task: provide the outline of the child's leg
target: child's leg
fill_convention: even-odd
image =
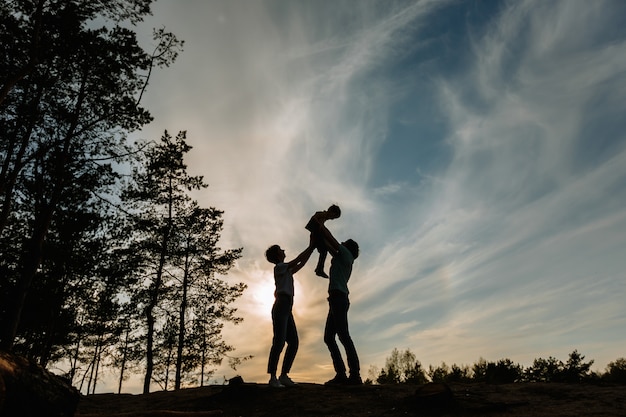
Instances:
[[[326,278],[329,276],[324,272],[324,265],[327,254],[327,250],[325,245],[324,238],[319,228],[312,231],[310,236],[319,254],[318,262],[315,269],[316,275]]]
[[[325,262],[327,255],[327,251],[325,246],[324,245],[320,245],[317,249],[319,253],[319,256],[317,265],[315,271],[318,276],[321,276],[328,279],[328,275],[324,272],[324,268]]]
[[[317,265],[316,270],[323,270],[325,265],[325,261],[327,256],[327,251],[325,247],[322,246],[318,248],[319,256]]]

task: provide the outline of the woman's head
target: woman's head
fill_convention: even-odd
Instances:
[[[277,264],[283,261],[285,257],[285,254],[283,249],[278,245],[272,245],[266,250],[265,255],[267,260],[271,263]]]

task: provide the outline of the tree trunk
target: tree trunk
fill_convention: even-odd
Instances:
[[[124,378],[124,374],[126,365],[128,346],[129,346],[130,330],[130,326],[126,329],[126,333],[123,348],[122,355],[122,359],[120,367],[120,375],[118,389],[118,394],[121,394],[122,385]]]
[[[149,306],[146,308],[147,330],[146,360],[146,373],[144,379],[143,393],[146,394],[150,392],[150,385],[152,377],[154,362],[153,354],[154,332],[154,318],[152,312],[153,308]]]
[[[154,365],[153,350],[154,341],[155,321],[153,310],[157,306],[159,294],[161,289],[163,273],[172,224],[173,215],[172,186],[172,182],[170,177],[169,190],[168,216],[166,220],[166,227],[163,233],[160,257],[153,289],[150,302],[146,308],[146,314],[148,329],[147,335],[146,364],[146,374],[144,380],[143,394],[149,393]]]
[[[187,290],[189,279],[189,268],[188,255],[185,261],[185,267],[182,286],[183,293],[181,298],[179,324],[179,330],[177,352],[176,363],[175,386],[175,390],[179,390],[181,386],[181,379],[183,351],[185,336],[185,318],[187,303]]]

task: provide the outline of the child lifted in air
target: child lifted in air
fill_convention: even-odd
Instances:
[[[341,213],[339,206],[333,204],[326,210],[316,212],[311,218],[305,227],[305,228],[311,232],[311,239],[319,253],[318,263],[315,269],[316,276],[317,275],[324,278],[328,278],[328,275],[324,271],[324,266],[327,255],[326,245],[324,243],[324,236],[321,229],[326,220],[332,220],[340,217]]]

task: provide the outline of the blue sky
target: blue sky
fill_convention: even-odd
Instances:
[[[565,361],[574,348],[596,362],[593,368],[601,371],[611,361],[626,355],[626,209],[626,8],[623,1],[239,1],[160,1],[153,8],[154,16],[138,29],[148,36],[151,27],[165,26],[187,42],[176,64],[155,74],[144,102],[156,118],[139,136],[157,139],[163,131],[187,130],[193,149],[188,161],[191,173],[204,175],[210,187],[196,196],[202,204],[225,210],[222,247],[244,247],[243,257],[226,279],[246,282],[250,288],[237,304],[244,323],[226,328],[225,339],[236,347],[236,355],[255,355],[235,372],[224,366],[215,377],[242,375],[246,381],[263,382],[271,340],[272,266],[262,256],[269,244],[282,244],[290,259],[306,246],[308,235],[303,227],[312,213],[337,202],[344,215],[327,225],[340,240],[352,237],[362,245],[351,282],[350,328],[361,359],[364,377],[371,365],[381,367],[393,348],[411,349],[424,366],[509,358],[528,367],[534,358],[553,356]],[[313,275],[314,259],[296,277],[295,315],[302,343],[291,374],[294,381],[322,382],[333,376],[330,358],[322,339],[326,310],[326,281]]]

